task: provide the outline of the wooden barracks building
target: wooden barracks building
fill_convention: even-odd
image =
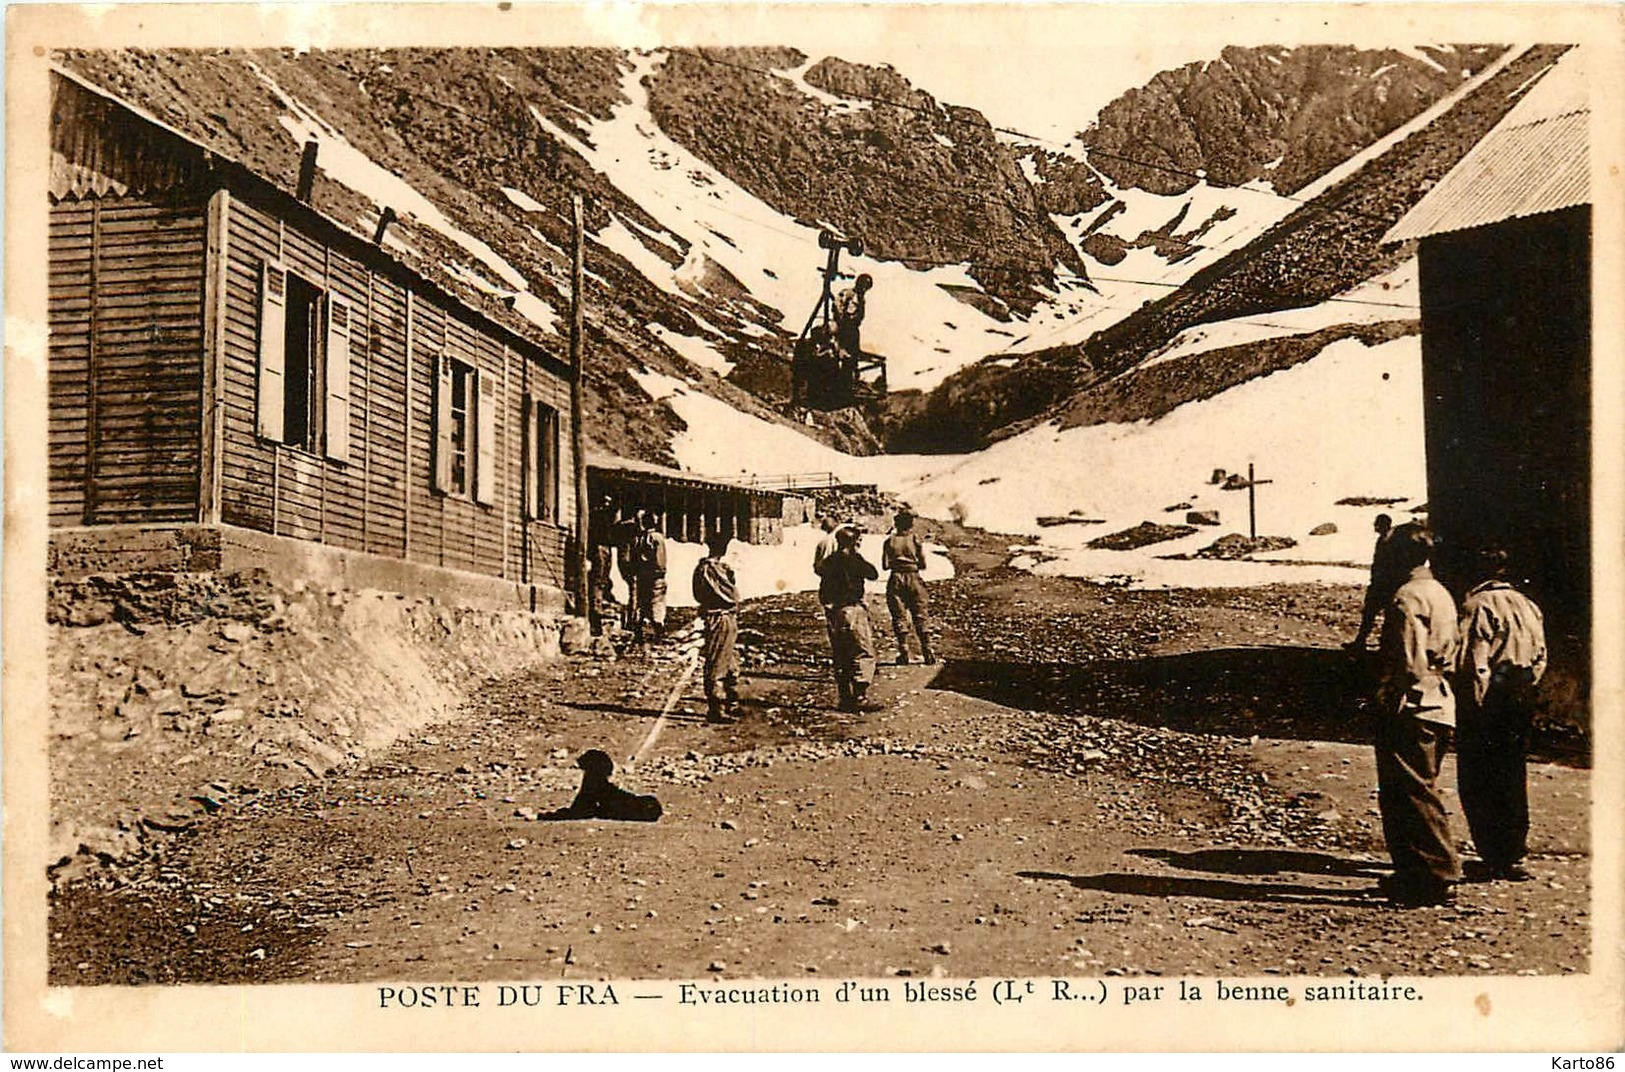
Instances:
[[[63,574],[136,569],[286,568],[342,586],[376,587],[498,605],[560,609],[567,588],[567,538],[574,524],[568,364],[514,323],[502,323],[431,283],[380,247],[241,165],[64,72],[52,73],[49,269],[49,499],[52,567]]]

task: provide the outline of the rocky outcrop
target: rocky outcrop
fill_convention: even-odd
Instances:
[[[1108,105],[1080,138],[1093,149],[1089,162],[1116,185],[1166,194],[1185,192],[1204,174],[1214,183],[1237,185],[1263,179],[1281,193],[1293,193],[1410,119],[1489,64],[1506,49],[1500,45],[1459,45],[1406,50],[1360,50],[1344,46],[1225,48],[1216,60],[1190,64],[1156,75],[1145,87],[1128,91]]]

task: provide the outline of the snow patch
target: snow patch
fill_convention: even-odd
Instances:
[[[1419,316],[1418,262],[1414,257],[1389,272],[1344,291],[1334,299],[1311,306],[1195,326],[1176,335],[1168,349],[1139,364],[1140,369],[1185,356],[1234,345],[1305,333],[1344,324],[1364,324]]]
[[[508,296],[515,312],[545,332],[557,333],[559,316],[552,306],[539,297],[527,291],[521,291]]]
[[[657,322],[651,322],[645,326],[650,333],[692,364],[712,370],[721,376],[726,376],[733,370],[734,364],[722,355],[706,341],[676,332]]]
[[[806,74],[817,61],[811,59],[799,66],[788,70],[775,70],[772,74],[797,88],[801,93],[822,104],[828,110],[836,114],[849,114],[870,110],[873,106],[873,102],[838,96],[813,85],[806,80]]]
[[[503,194],[517,207],[526,212],[543,212],[548,211],[546,207],[525,192],[516,188],[504,186],[500,188]]]
[[[601,244],[624,260],[656,287],[669,294],[688,301],[690,295],[676,284],[676,272],[671,265],[652,252],[634,235],[629,231],[618,216],[611,214],[610,223],[599,231],[596,237]]]
[[[1446,68],[1426,52],[1419,47],[1413,46],[1402,46],[1394,50],[1419,60],[1441,73],[1449,73]]]

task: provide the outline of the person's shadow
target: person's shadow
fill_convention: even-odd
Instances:
[[[1068,663],[954,659],[943,667],[929,687],[958,692],[1009,706],[1107,718],[1195,733],[1357,743],[1371,742],[1371,721],[1360,712],[1372,686],[1369,668],[1340,649],[1281,646],[1262,646]]]
[[[1063,881],[1079,889],[1157,898],[1182,897],[1229,901],[1345,907],[1363,907],[1371,904],[1370,894],[1356,890],[1347,891],[1307,885],[1283,883],[1252,883],[1221,879],[1193,878],[1126,873],[1105,873],[1093,875],[1072,875],[1054,872],[1018,871],[1018,877],[1036,880]]]
[[[1127,855],[1158,860],[1184,870],[1239,875],[1275,875],[1287,873],[1377,878],[1391,870],[1391,866],[1383,862],[1355,860],[1324,853],[1295,850],[1265,849],[1208,849],[1189,851],[1155,848],[1128,849]]]

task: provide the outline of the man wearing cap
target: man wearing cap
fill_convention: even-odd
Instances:
[[[871,623],[864,603],[865,581],[878,579],[878,570],[858,552],[859,533],[855,527],[846,525],[836,529],[836,550],[823,560],[818,567],[820,578],[819,599],[825,610],[841,711],[850,713],[864,709],[863,698],[874,677],[876,657]]]
[[[1404,579],[1384,610],[1378,657],[1380,677],[1376,698],[1374,731],[1380,811],[1385,841],[1395,872],[1381,885],[1395,906],[1410,907],[1451,903],[1461,871],[1444,806],[1435,782],[1455,725],[1456,698],[1448,677],[1456,664],[1458,645],[1457,609],[1447,590],[1434,578],[1429,566],[1433,543],[1430,532],[1412,522],[1399,527],[1389,536],[1394,565]]]
[[[738,700],[738,662],[736,648],[738,633],[737,609],[739,598],[734,571],[724,558],[731,540],[725,533],[712,532],[706,539],[708,554],[697,564],[692,577],[692,592],[703,619],[704,689],[708,707],[707,722],[721,723],[734,721],[734,708]]]
[[[921,574],[925,564],[925,553],[921,539],[913,530],[914,516],[904,508],[895,515],[893,533],[888,536],[882,547],[882,569],[888,571],[887,601],[898,651],[896,663],[900,666],[909,664],[908,636],[911,629],[917,638],[923,662],[928,665],[936,663],[928,632],[929,600]]]
[[[1535,711],[1536,688],[1546,669],[1547,653],[1542,614],[1538,606],[1509,582],[1510,558],[1503,549],[1493,547],[1479,553],[1478,582],[1464,597],[1459,625],[1462,638],[1457,764],[1460,800],[1476,848],[1492,878],[1526,882],[1531,876],[1523,867],[1529,824],[1526,765]]]
[[[667,560],[665,540],[658,528],[658,519],[653,513],[644,511],[641,518],[641,532],[632,544],[631,553],[634,587],[635,620],[633,626],[636,642],[644,642],[646,627],[655,640],[662,634],[665,625],[667,584],[666,579]]]

